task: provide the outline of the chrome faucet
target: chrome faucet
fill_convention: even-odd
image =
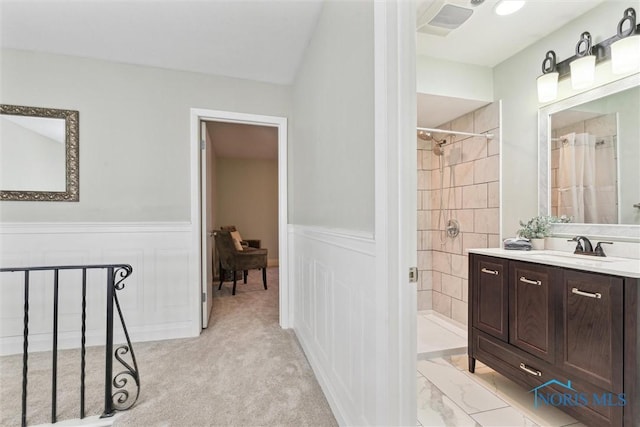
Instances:
[[[593,247],[590,241],[587,237],[581,236],[577,236],[567,241],[571,241],[578,242],[574,251],[574,254],[582,254],[589,255],[593,254]],[[584,247],[581,242],[581,240],[584,244]]]

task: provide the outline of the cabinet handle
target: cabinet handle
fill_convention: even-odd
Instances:
[[[539,286],[543,285],[542,284],[542,282],[538,280],[530,280],[522,276],[519,280],[524,283],[531,284]]]
[[[520,369],[521,369],[530,374],[536,376],[542,376],[542,372],[529,367],[523,363],[520,363]]]
[[[582,291],[577,288],[572,288],[572,293],[578,295],[588,297],[590,298],[601,299],[602,296],[601,293],[594,293]]]
[[[495,270],[491,270],[486,268],[482,268],[481,272],[494,275],[499,275],[499,272]]]

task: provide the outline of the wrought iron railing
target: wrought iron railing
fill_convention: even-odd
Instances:
[[[22,401],[21,424],[27,426],[27,399],[29,332],[29,311],[30,273],[37,271],[53,271],[52,377],[51,423],[57,423],[57,392],[58,330],[59,274],[61,270],[77,270],[82,272],[82,302],[80,355],[81,359],[80,386],[80,418],[85,418],[86,321],[87,317],[87,270],[106,270],[106,327],[105,350],[104,408],[101,418],[113,416],[116,411],[127,410],[133,406],[138,398],[140,390],[140,378],[137,364],[118,298],[117,291],[124,289],[124,280],[132,274],[132,266],[124,264],[103,265],[55,266],[7,268],[0,268],[1,273],[24,273],[24,311],[22,389]],[[126,339],[126,344],[119,345],[114,349],[114,304]],[[122,365],[124,369],[114,374],[113,359]],[[124,358],[128,353],[131,360],[129,364]]]

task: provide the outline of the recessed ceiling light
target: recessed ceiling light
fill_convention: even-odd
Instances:
[[[494,9],[495,13],[502,16],[507,15],[514,13],[520,9],[524,6],[525,2],[524,0],[500,0],[496,5]]]

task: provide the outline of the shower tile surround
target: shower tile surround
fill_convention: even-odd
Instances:
[[[418,264],[420,281],[418,291],[418,310],[432,310],[467,325],[467,281],[468,257],[465,251],[469,248],[499,247],[499,190],[499,155],[499,103],[495,102],[437,127],[443,129],[474,133],[488,132],[494,134],[494,139],[433,133],[438,140],[446,138],[443,157],[432,153],[432,142],[418,139],[418,238]],[[443,237],[447,219],[456,219],[460,225],[460,234],[455,238]],[[439,160],[444,160],[443,181],[443,217],[439,220],[441,174]]]

